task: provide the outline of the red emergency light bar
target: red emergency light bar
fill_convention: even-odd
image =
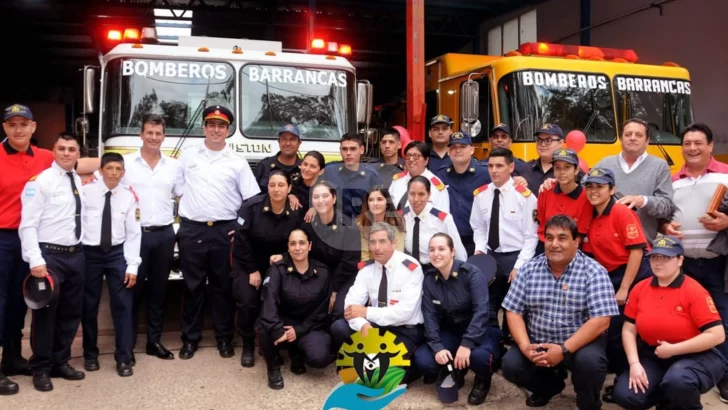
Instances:
[[[326,41],[320,38],[314,38],[311,43],[310,51],[315,54],[344,55],[350,56],[352,53],[352,49],[350,45],[346,44],[340,44],[336,42],[332,41]]]
[[[586,46],[568,45],[544,43],[524,43],[519,48],[519,53],[526,55],[534,55],[560,57],[574,58],[575,57],[592,60],[615,60],[635,63],[639,60],[637,55],[632,49],[622,49],[606,48]]]

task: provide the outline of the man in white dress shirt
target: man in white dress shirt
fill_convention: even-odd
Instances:
[[[133,289],[134,297],[132,315],[132,345],[136,345],[138,330],[138,315],[141,302],[146,301],[146,354],[167,360],[174,359],[174,354],[164,347],[161,342],[168,281],[174,258],[175,232],[173,227],[174,219],[174,198],[183,195],[184,181],[179,161],[162,153],[161,148],[165,139],[165,121],[160,115],[150,114],[143,118],[141,134],[142,146],[138,151],[124,155],[125,171],[122,184],[132,186],[139,199],[140,219],[142,233],[140,254],[142,261],[138,270],[137,283]]]
[[[124,159],[119,153],[105,153],[101,159],[101,173],[103,180],[92,179],[84,183],[82,190],[83,201],[86,207],[83,218],[84,232],[82,239],[86,259],[85,288],[82,322],[83,331],[84,367],[87,371],[99,371],[98,326],[97,320],[103,282],[105,277],[108,286],[112,316],[114,324],[116,346],[114,357],[117,363],[117,374],[122,377],[132,376],[132,315],[133,287],[137,280],[137,273],[140,262],[141,229],[139,223],[139,212],[137,196],[131,187],[119,184],[124,174]]]
[[[409,357],[424,339],[423,316],[421,310],[422,287],[424,276],[419,263],[405,254],[396,250],[395,229],[387,223],[374,223],[371,228],[369,238],[369,250],[374,259],[361,262],[358,274],[345,299],[345,318],[335,321],[330,328],[336,351],[353,333],[360,331],[365,338],[373,327],[381,328],[380,335],[387,331],[393,333],[407,347]]]
[[[214,330],[220,356],[227,359],[234,356],[232,341],[234,334],[234,307],[231,288],[232,281],[230,261],[231,235],[244,222],[238,220],[237,213],[243,201],[261,192],[260,188],[246,159],[238,155],[227,146],[226,140],[230,132],[230,125],[234,120],[232,111],[220,105],[207,107],[203,112],[205,140],[201,145],[183,151],[179,161],[184,174],[185,188],[179,204],[180,227],[177,233],[181,267],[185,287],[182,318],[182,334],[183,346],[178,356],[184,360],[192,358],[202,337],[203,320],[204,316],[203,304],[207,286],[210,297]]]
[[[59,296],[46,307],[32,312],[32,328],[31,347],[34,355],[28,360],[33,373],[33,384],[37,391],[50,391],[54,388],[49,377],[61,377],[68,380],[82,380],[86,375],[68,365],[71,354],[71,346],[81,320],[84,286],[85,260],[81,244],[83,203],[80,195],[81,179],[75,171],[74,166],[80,156],[80,144],[71,136],[63,134],[58,136],[53,149],[55,159],[50,168],[31,178],[24,188],[21,198],[22,204],[21,222],[19,228],[23,258],[29,265],[33,276],[40,278],[48,276],[50,271],[61,286]]]

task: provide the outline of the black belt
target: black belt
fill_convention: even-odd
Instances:
[[[123,249],[124,243],[123,243],[111,246],[108,251],[104,251],[99,245],[94,246],[90,245],[84,245],[84,249],[85,247],[87,251],[99,252],[108,253],[115,251]]]
[[[496,254],[499,255],[508,256],[522,252],[519,250],[516,251],[504,252],[496,252],[492,251],[488,253],[492,254]]]
[[[83,248],[80,243],[76,245],[70,246],[66,246],[58,245],[47,243],[39,243],[40,247],[50,253],[72,253],[81,252]]]
[[[187,223],[192,225],[205,226],[214,226],[226,224],[233,222],[235,222],[235,219],[229,219],[225,221],[212,221],[202,222],[194,221],[191,219],[183,218],[179,218],[183,221],[181,222]]]
[[[151,226],[141,227],[142,232],[154,232],[159,231],[172,227],[172,223],[167,225],[159,226]]]

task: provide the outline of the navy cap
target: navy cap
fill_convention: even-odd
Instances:
[[[587,175],[583,182],[584,184],[593,182],[600,184],[609,184],[616,185],[615,180],[614,173],[610,169],[602,168],[593,168]]]
[[[473,265],[481,270],[485,276],[487,283],[491,284],[495,278],[496,273],[498,268],[496,260],[489,254],[478,254],[472,256],[468,258],[467,263]]]
[[[549,123],[545,123],[534,135],[535,136],[542,133],[552,135],[558,136],[559,138],[563,139],[564,137],[562,129],[558,125]]]
[[[458,401],[458,389],[459,387],[453,376],[452,364],[448,364],[448,366],[442,368],[436,383],[436,388],[439,400],[443,403],[453,403]]]
[[[13,104],[5,109],[4,116],[4,121],[6,121],[10,118],[15,116],[19,116],[33,121],[33,116],[31,110],[26,106],[18,104]]]
[[[554,152],[553,157],[551,163],[558,161],[563,161],[575,165],[579,165],[579,161],[577,153],[573,149],[563,148]]]
[[[432,118],[430,126],[432,127],[433,126],[437,124],[442,123],[446,124],[449,126],[451,126],[453,122],[452,123],[452,119],[449,116],[441,114],[438,115]]]
[[[29,274],[24,281],[23,286],[23,294],[26,305],[30,308],[34,310],[42,309],[51,304],[58,296],[60,292],[60,288],[58,280],[54,273],[48,269],[48,276],[40,278],[33,276]]]
[[[468,134],[464,132],[454,132],[450,137],[448,145],[449,146],[456,145],[454,144],[472,145],[472,140],[469,134]]]
[[[219,105],[214,105],[206,108],[203,112],[203,117],[204,121],[213,120],[220,120],[230,124],[234,121],[234,117],[231,111],[227,108],[223,106]]]
[[[499,123],[490,131],[490,135],[491,135],[497,131],[499,131],[499,130],[504,132],[510,136],[512,134],[508,125],[504,123]]]
[[[657,254],[672,257],[676,256],[680,256],[684,254],[684,249],[683,245],[679,239],[673,236],[667,235],[658,235],[654,242],[652,249],[647,253],[648,257],[650,255]]]
[[[281,128],[278,132],[278,137],[279,137],[284,133],[290,133],[294,135],[300,139],[301,135],[299,130],[295,125],[291,124],[286,124],[285,126],[281,127]]]

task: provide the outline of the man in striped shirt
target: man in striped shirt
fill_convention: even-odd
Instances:
[[[705,124],[696,123],[689,126],[681,133],[682,153],[686,164],[672,177],[673,199],[676,209],[671,221],[664,226],[664,232],[676,236],[682,240],[685,248],[685,258],[682,266],[685,273],[695,279],[708,290],[715,304],[714,310],[719,312],[724,326],[728,330],[728,296],[724,289],[724,274],[726,267],[726,256],[716,254],[706,249],[717,233],[728,228],[728,215],[718,212],[713,215],[707,215],[706,210],[719,184],[728,185],[728,165],[717,161],[711,155],[714,147],[712,130]],[[728,376],[718,383],[721,401],[728,402]],[[724,343],[716,347],[728,359],[728,343]]]

